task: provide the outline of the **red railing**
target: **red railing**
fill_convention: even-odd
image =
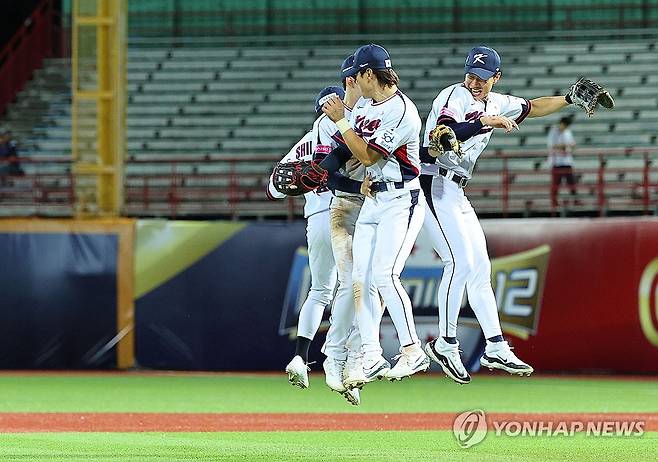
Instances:
[[[71,160],[63,157],[20,158],[21,166],[29,173],[17,174],[6,174],[0,175],[0,215],[5,216],[72,216],[75,199],[74,177],[70,170]],[[6,161],[0,161],[0,165],[6,165]]]
[[[42,0],[30,17],[26,19],[21,27],[0,52],[0,114],[4,113],[8,105],[31,77],[34,70],[41,67],[44,58],[52,55],[54,43],[53,38],[53,0]]]
[[[476,210],[484,216],[563,215],[565,211],[593,215],[606,215],[612,213],[658,214],[658,148],[630,149],[580,149],[576,155],[575,175],[579,177],[577,203],[573,201],[567,186],[563,185],[557,203],[552,202],[551,192],[552,188],[551,173],[544,165],[546,154],[542,152],[528,152],[521,154],[497,153],[488,156],[491,161],[482,159],[466,191]],[[234,218],[245,217],[285,217],[289,219],[302,216],[303,198],[291,198],[281,201],[268,201],[265,192],[272,166],[280,159],[274,156],[235,156],[175,157],[164,155],[133,158],[127,163],[124,192],[125,202],[124,213],[133,216],[158,216],[171,218],[197,216]],[[36,157],[21,160],[29,174],[20,177],[0,176],[0,207],[5,213],[30,204],[42,214],[50,208],[73,210],[74,194],[74,178],[70,173],[70,159],[55,157]],[[622,159],[631,159],[626,165],[618,165]]]

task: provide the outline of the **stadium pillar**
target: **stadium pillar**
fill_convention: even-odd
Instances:
[[[125,147],[126,78],[127,0],[73,0],[72,7],[72,151],[76,201],[76,217],[96,216],[113,217],[120,215],[123,207],[123,187]]]

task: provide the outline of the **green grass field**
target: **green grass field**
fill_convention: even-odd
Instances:
[[[360,408],[350,406],[324,386],[322,375],[312,375],[310,390],[290,388],[283,373],[279,375],[149,375],[128,373],[115,375],[0,375],[0,424],[3,413],[16,412],[118,412],[243,413],[264,412],[299,413],[313,412],[340,413],[460,412],[478,407],[486,412],[658,413],[658,382],[649,380],[590,379],[542,377],[521,378],[498,375],[476,375],[469,386],[459,386],[440,375],[423,376],[399,383],[373,383],[364,389]],[[574,437],[520,437],[498,436],[490,432],[482,443],[468,449],[460,449],[451,431],[364,431],[165,433],[161,432],[117,433],[0,433],[0,460],[34,460],[63,461],[89,460],[146,461],[154,460],[307,461],[559,461],[609,461],[658,460],[658,432],[648,432],[638,437],[597,437],[581,434]]]

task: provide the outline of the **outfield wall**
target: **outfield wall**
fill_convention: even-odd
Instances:
[[[132,363],[145,368],[209,370],[281,370],[293,352],[296,319],[310,282],[305,249],[304,222],[201,222],[152,220],[104,222],[18,220],[0,222],[1,258],[5,265],[5,276],[0,282],[4,296],[2,315],[3,343],[0,368],[98,368],[129,367]],[[566,371],[658,373],[658,218],[622,218],[618,219],[571,219],[487,220],[483,222],[492,261],[492,278],[503,329],[519,355],[541,371]],[[419,336],[425,341],[438,333],[436,289],[442,275],[441,263],[422,231],[401,278],[412,299]],[[475,370],[485,341],[465,298],[460,320],[459,334],[466,363]],[[398,345],[392,323],[384,317],[381,339],[387,356],[395,355]],[[313,360],[319,360],[325,322],[312,349]],[[133,298],[135,306],[134,330],[131,316]]]
[[[134,341],[133,252],[134,220],[92,220],[88,221],[20,219],[16,220],[0,220],[0,261],[3,269],[0,284],[2,299],[0,314],[0,368],[72,369],[91,368],[126,368],[134,365]]]

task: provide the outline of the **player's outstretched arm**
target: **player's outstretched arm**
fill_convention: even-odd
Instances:
[[[541,97],[530,100],[531,106],[530,112],[529,112],[527,117],[532,118],[540,117],[548,115],[558,111],[563,108],[569,105],[569,104],[566,100],[565,96],[544,96],[546,97]]]

